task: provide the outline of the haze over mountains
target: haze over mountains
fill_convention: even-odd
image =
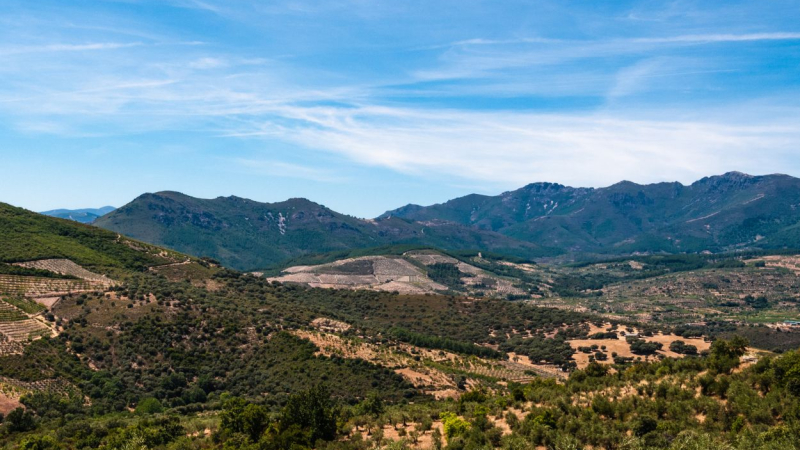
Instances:
[[[107,206],[99,208],[71,209],[59,209],[41,212],[41,214],[71,220],[82,223],[93,223],[98,218],[115,210],[115,208],[111,206]]]
[[[604,188],[575,188],[552,183],[536,183],[496,196],[470,195],[432,206],[407,205],[369,221],[345,215],[303,198],[276,203],[262,203],[232,196],[205,200],[174,192],[146,194],[96,221],[96,225],[140,240],[200,256],[210,256],[231,267],[244,270],[267,267],[304,254],[405,243],[431,246],[446,249],[481,249],[530,258],[561,255],[573,258],[641,252],[720,252],[748,248],[800,248],[800,179],[784,175],[752,176],[735,172],[704,178],[688,186],[676,182],[641,185],[626,181]]]

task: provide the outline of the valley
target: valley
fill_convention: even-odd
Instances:
[[[753,448],[768,429],[795,424],[787,415],[796,403],[791,376],[781,367],[794,365],[800,334],[789,321],[797,320],[800,282],[796,253],[764,250],[704,255],[634,255],[566,264],[465,249],[445,250],[412,242],[299,256],[272,267],[249,272],[234,271],[212,258],[186,255],[95,227],[45,217],[0,204],[0,410],[7,418],[0,445],[121,448],[126,442],[140,442],[150,448],[283,448],[286,441],[300,448],[428,448],[476,445],[503,448],[525,443],[547,448],[617,448],[627,442],[649,445],[661,439],[690,439],[685,433],[675,438],[668,429],[704,429],[711,446],[735,438],[728,423],[737,419],[752,431],[740,448]],[[331,417],[329,432],[289,412],[303,404]],[[256,432],[238,425],[250,413],[265,428]],[[61,428],[65,420],[77,421],[81,426]],[[290,423],[309,434],[291,434]]]

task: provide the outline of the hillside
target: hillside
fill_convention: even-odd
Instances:
[[[296,283],[313,287],[348,289],[365,289],[413,294],[428,293],[458,293],[481,297],[512,298],[527,298],[539,293],[537,283],[501,274],[528,272],[534,272],[532,264],[488,260],[477,255],[470,258],[454,252],[455,257],[445,252],[433,249],[413,249],[395,253],[396,247],[384,249],[382,254],[344,258],[328,263],[309,265],[292,265],[282,270],[277,276],[269,277],[268,280],[284,283]],[[374,249],[375,254],[381,249]]]
[[[383,214],[382,218],[399,217],[417,221],[446,221],[483,230],[490,230],[524,241],[555,246],[571,253],[622,254],[637,252],[718,252],[746,248],[800,248],[800,179],[784,175],[753,176],[735,172],[706,178],[687,186],[677,183],[662,183],[649,185],[621,182],[606,188],[574,188],[552,183],[536,183],[496,196],[470,195],[432,206],[409,205]]]
[[[110,273],[122,271],[141,271],[148,267],[171,262],[176,258],[185,259],[185,256],[126,238],[115,233],[67,220],[48,217],[6,204],[0,203],[0,263],[13,263],[32,260],[53,259],[67,259],[91,269]]]
[[[58,209],[41,212],[41,214],[54,217],[71,220],[82,223],[92,223],[100,217],[113,211],[115,208],[110,206],[106,206],[101,208],[94,208],[76,209],[72,210],[68,209]]]
[[[381,220],[363,220],[341,214],[306,199],[292,199],[278,203],[262,203],[236,197],[222,197],[214,199],[197,199],[174,191],[142,195],[130,203],[97,220],[94,225],[147,242],[198,256],[209,256],[232,268],[247,270],[263,268],[301,255],[401,243],[422,244],[448,249],[466,249],[481,248],[517,255],[548,255],[547,249],[493,232],[474,229],[451,223],[419,223],[397,218]]]
[[[746,334],[757,347],[787,351],[800,344],[798,329],[784,322],[800,320],[800,257],[792,252],[759,251],[697,255],[641,255],[572,264],[533,264],[527,261],[479,252],[448,252],[427,248],[411,248],[402,246],[371,249],[298,258],[283,268],[266,273],[269,280],[315,287],[461,295],[473,298],[501,298],[575,311],[590,312],[609,320],[668,324],[700,334]]]

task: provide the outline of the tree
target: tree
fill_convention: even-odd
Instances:
[[[470,428],[470,423],[461,418],[454,413],[450,412],[444,412],[439,415],[443,423],[444,433],[447,437],[448,441],[453,438],[465,434]]]
[[[279,422],[279,429],[286,430],[293,426],[309,431],[310,445],[320,439],[329,441],[335,438],[337,429],[336,422],[338,411],[333,402],[327,389],[322,385],[318,385],[308,390],[291,396],[287,404],[282,411]]]
[[[708,360],[709,369],[719,373],[730,373],[733,369],[739,365],[740,359],[746,351],[748,341],[744,338],[740,336],[736,336],[729,340],[718,340],[712,343]]]
[[[9,413],[5,418],[4,424],[9,432],[23,432],[33,430],[35,426],[34,418],[32,413],[19,407]]]
[[[656,419],[649,416],[642,416],[634,423],[632,431],[636,436],[640,437],[657,429],[658,423]]]
[[[228,399],[224,404],[224,410],[221,415],[221,429],[227,431],[235,433],[241,433],[248,437],[252,442],[258,442],[269,424],[269,415],[267,409],[260,405],[248,403],[243,399],[239,398]]]
[[[19,447],[20,450],[51,450],[61,448],[61,447],[55,439],[50,436],[31,436],[22,441]]]
[[[698,355],[697,347],[693,345],[687,344],[681,340],[677,340],[670,343],[669,349],[674,352],[679,354],[690,355]]]
[[[374,391],[369,393],[366,399],[361,403],[360,407],[363,414],[369,415],[375,418],[381,415],[384,411],[384,404],[382,399]]]
[[[163,409],[162,405],[159,400],[149,397],[141,400],[138,404],[135,410],[136,414],[141,414],[139,415],[162,413]]]

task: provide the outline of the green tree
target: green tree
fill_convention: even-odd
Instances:
[[[6,429],[10,432],[22,432],[29,431],[35,428],[35,424],[34,417],[32,413],[20,407],[18,407],[9,413],[5,418],[4,422]]]
[[[470,423],[461,418],[454,413],[450,412],[444,412],[439,415],[443,423],[444,433],[448,439],[448,441],[455,437],[463,435],[470,429]]]
[[[337,429],[336,422],[339,412],[333,402],[327,389],[322,385],[318,385],[308,390],[291,396],[289,400],[281,413],[279,424],[281,430],[286,430],[293,426],[309,431],[310,445],[320,439],[329,441],[335,438]]]
[[[735,336],[729,340],[717,340],[712,343],[708,360],[709,369],[718,373],[722,373],[726,374],[730,372],[739,365],[740,359],[746,351],[748,341],[744,338],[740,336]]]
[[[135,410],[135,414],[143,415],[160,413],[163,411],[163,407],[160,401],[155,398],[149,397],[141,400],[138,404]]]

